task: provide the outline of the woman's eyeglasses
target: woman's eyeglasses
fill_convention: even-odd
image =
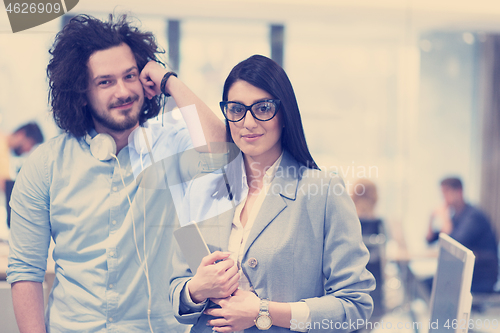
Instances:
[[[268,121],[272,119],[276,114],[279,108],[280,104],[280,100],[262,100],[264,101],[259,101],[249,106],[243,104],[238,102],[228,101],[224,101],[220,102],[220,106],[223,113],[226,119],[231,122],[237,122],[242,120],[246,115],[249,110],[254,118],[260,121]]]

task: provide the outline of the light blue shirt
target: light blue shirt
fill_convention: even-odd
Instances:
[[[185,125],[166,123],[164,127],[157,125],[147,125],[151,153],[131,135],[128,146],[122,149],[117,156],[121,169],[115,159],[102,162],[91,155],[88,143],[69,134],[62,134],[39,147],[24,165],[16,181],[10,204],[12,209],[9,263],[7,281],[44,281],[50,237],[54,240],[55,279],[46,311],[46,327],[49,332],[126,332],[149,331],[147,316],[148,294],[146,278],[139,260],[134,239],[134,222],[138,252],[143,262],[146,254],[152,290],[151,321],[155,332],[179,332],[185,330],[174,319],[168,296],[171,261],[172,231],[177,223],[174,201],[181,202],[186,182],[191,177],[190,172],[206,165],[190,158],[183,158],[180,153],[193,147]],[[125,187],[120,176],[121,171],[124,177]],[[151,168],[151,158],[156,164]],[[127,193],[133,205],[128,202]]]

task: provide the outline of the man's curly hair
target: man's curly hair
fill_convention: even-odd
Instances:
[[[87,105],[88,73],[87,63],[90,57],[94,52],[107,49],[125,43],[130,47],[135,57],[140,72],[150,59],[160,62],[155,53],[165,53],[157,45],[154,36],[151,32],[141,32],[135,27],[131,26],[125,14],[119,17],[115,23],[111,14],[107,23],[87,15],[78,15],[70,20],[68,24],[56,35],[55,41],[49,52],[52,56],[47,68],[47,73],[49,80],[49,100],[51,104],[54,118],[56,123],[61,129],[78,137],[85,135],[93,125],[91,115]],[[142,125],[147,119],[157,116],[164,104],[164,99],[158,95],[150,100],[145,98],[139,121]]]

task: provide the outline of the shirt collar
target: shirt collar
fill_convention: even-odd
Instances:
[[[283,156],[283,151],[280,156],[278,158],[267,170],[264,175],[263,180],[265,186],[270,184],[273,181]],[[249,189],[248,188],[246,171],[245,170],[244,160],[243,157],[241,161],[241,165],[242,175],[243,175],[242,180],[243,188]]]
[[[134,149],[141,155],[146,155],[150,153],[150,152],[144,138],[144,133],[146,133],[147,138],[149,142],[150,148],[153,144],[153,140],[152,135],[148,120],[131,132],[128,138],[128,147]],[[90,147],[90,143],[89,141],[93,139],[98,133],[93,126],[87,132],[85,136],[85,140]],[[90,136],[90,140],[87,139],[87,135]],[[142,127],[146,129],[145,131],[142,131]]]
[[[265,185],[266,185],[270,184],[273,180],[276,174],[278,168],[281,162],[283,154],[283,151],[280,156],[278,158],[273,164],[266,172],[263,179]]]

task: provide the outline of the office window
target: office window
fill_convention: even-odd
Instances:
[[[196,20],[182,20],[180,30],[181,39],[180,46],[180,68],[179,73],[186,84],[222,118],[218,103],[221,101],[223,84],[230,71],[236,64],[254,54],[260,54],[270,57],[269,26],[266,22],[242,21],[244,22],[228,20],[223,21],[207,20]]]

